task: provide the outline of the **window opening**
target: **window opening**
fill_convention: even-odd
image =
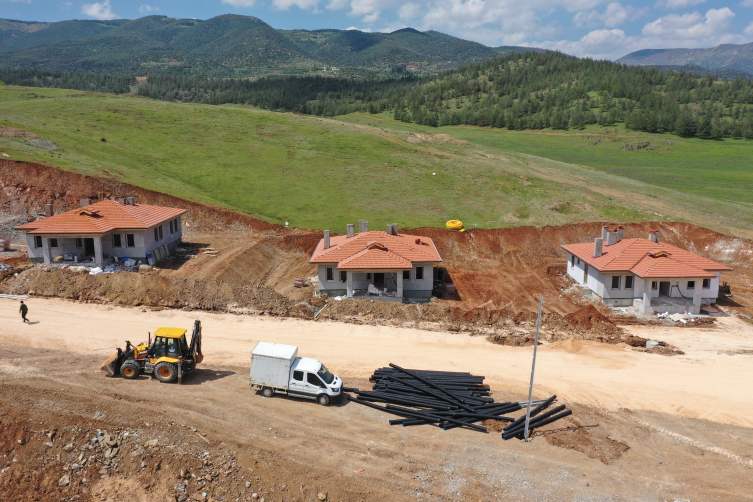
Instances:
[[[423,267],[416,267],[416,280],[423,280],[424,276],[424,272]]]
[[[126,239],[127,247],[135,247],[135,243],[134,234],[126,234]]]
[[[685,289],[694,289],[695,287],[695,281],[687,281],[687,288]]]
[[[621,276],[612,276],[612,284],[611,289],[620,289],[620,280]]]
[[[113,234],[113,246],[116,247],[122,247],[122,245],[121,234]]]
[[[331,267],[327,267],[326,270],[326,281],[334,281],[334,269]]]
[[[633,287],[633,276],[626,276],[625,279],[625,289],[632,289]]]
[[[710,287],[710,279],[703,279],[702,287],[705,289],[709,289]]]
[[[50,246],[54,248],[57,248],[58,246],[58,239],[56,238],[51,238],[50,241]]]

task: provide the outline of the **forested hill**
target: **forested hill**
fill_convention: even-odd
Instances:
[[[384,82],[362,82],[339,79],[311,78],[263,79],[254,82],[167,76],[150,77],[147,84],[139,89],[139,94],[157,99],[203,102],[211,104],[244,103],[271,109],[332,116],[357,111],[381,112],[388,111],[397,119],[429,126],[468,125],[514,129],[581,128],[588,124],[610,125],[623,121],[629,128],[650,132],[673,132],[684,136],[753,138],[753,82],[743,79],[717,80],[713,77],[576,58],[553,52],[541,53],[518,53],[466,66],[436,77],[421,79],[414,77]]]
[[[139,95],[161,100],[203,103],[213,105],[228,103],[247,104],[269,109],[327,116],[336,116],[358,111],[391,114],[395,119],[428,126],[465,125],[513,129],[578,129],[590,124],[611,125],[622,121],[628,128],[649,132],[672,132],[685,136],[698,136],[703,138],[742,137],[753,139],[753,82],[745,79],[719,80],[712,75],[701,75],[577,58],[554,52],[527,52],[493,58],[432,77],[409,76],[390,80],[360,80],[325,77],[269,77],[256,80],[170,75],[151,75],[136,89]],[[34,70],[1,70],[0,78],[9,84],[64,87],[115,92],[136,83],[133,77],[106,77],[90,74],[47,73]]]
[[[0,20],[0,68],[31,69],[71,72],[94,72],[125,75],[185,74],[224,77],[246,77],[273,74],[326,74],[372,76],[380,74],[387,75],[409,71],[435,73],[493,57],[505,52],[540,50],[520,47],[493,48],[433,31],[421,32],[408,28],[389,33],[368,33],[355,30],[277,30],[255,16],[221,15],[204,21],[192,19],[175,19],[162,16],[150,16],[134,20],[102,21],[67,21],[56,23],[30,23]]]

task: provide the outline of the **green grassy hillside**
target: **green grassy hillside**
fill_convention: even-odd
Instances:
[[[0,126],[28,129],[61,147],[60,151],[41,150],[20,139],[0,138],[0,151],[12,159],[36,161],[95,176],[109,176],[148,188],[237,210],[276,222],[289,222],[294,226],[343,230],[346,223],[365,218],[377,229],[389,221],[405,226],[442,226],[447,219],[460,218],[470,227],[493,227],[530,224],[558,224],[587,220],[610,220],[614,221],[670,219],[685,220],[753,237],[753,205],[668,189],[600,171],[510,151],[478,137],[467,143],[440,134],[416,135],[417,125],[392,123],[367,125],[289,114],[272,113],[241,106],[216,106],[171,103],[139,98],[48,89],[0,86]]]

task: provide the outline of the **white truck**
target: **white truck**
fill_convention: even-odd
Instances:
[[[264,342],[259,342],[253,350],[251,354],[250,385],[252,389],[259,391],[265,397],[271,397],[277,393],[316,400],[320,404],[325,406],[341,396],[342,388],[342,380],[337,376],[331,373],[320,361],[314,359],[297,357],[298,347],[294,346]]]

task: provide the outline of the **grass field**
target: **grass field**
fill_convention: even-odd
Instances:
[[[668,134],[652,134],[626,130],[621,123],[617,126],[589,126],[583,131],[511,131],[463,126],[450,126],[431,130],[432,133],[444,133],[485,146],[528,154],[597,169],[606,172],[689,193],[749,203],[753,203],[753,141],[741,139],[707,140],[696,138],[684,138]],[[388,113],[378,115],[352,114],[342,119],[350,122],[426,132],[427,127],[393,121]],[[627,143],[634,147],[641,142],[649,142],[648,148],[630,151],[622,149]]]
[[[392,221],[404,226],[442,226],[447,219],[460,218],[469,227],[559,224],[588,220],[621,221],[655,219],[686,220],[753,237],[753,205],[649,185],[637,180],[506,150],[483,135],[487,132],[463,127],[446,131],[459,138],[477,134],[471,143],[444,140],[440,137],[409,137],[413,125],[379,123],[375,117],[344,117],[348,120],[376,122],[368,125],[289,114],[272,113],[241,106],[215,106],[170,103],[133,97],[82,93],[74,91],[0,86],[0,127],[14,127],[32,131],[62,148],[54,153],[29,145],[25,140],[0,137],[0,151],[14,159],[36,161],[95,176],[106,176],[154,190],[233,209],[293,226],[344,231],[345,225],[364,217],[377,229]],[[555,158],[558,152],[549,151],[547,156]]]

